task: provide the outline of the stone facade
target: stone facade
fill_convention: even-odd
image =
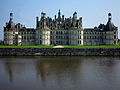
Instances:
[[[114,26],[114,25],[111,20],[112,18],[111,13],[109,13],[108,16],[108,21],[106,25],[102,24],[101,24],[97,27],[93,28],[89,29],[91,28],[84,29],[84,36],[83,34],[84,38],[84,45],[117,45],[118,41],[118,27]]]
[[[55,14],[54,19],[53,19],[49,17],[46,17],[46,13],[41,12],[41,16],[40,20],[39,17],[36,17],[36,28],[27,28],[19,23],[15,25],[13,22],[13,15],[14,14],[10,13],[10,19],[8,23],[6,23],[6,27],[4,27],[4,44],[7,45],[117,45],[118,39],[118,28],[115,26],[114,25],[111,20],[111,13],[108,14],[108,21],[106,25],[102,24],[101,24],[97,27],[93,28],[89,28],[83,29],[82,24],[82,18],[81,16],[78,20],[77,16],[77,12],[75,12],[73,13],[73,17],[65,18],[64,15],[61,15],[60,9],[57,16]]]

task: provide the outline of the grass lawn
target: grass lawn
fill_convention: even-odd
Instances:
[[[54,46],[36,46],[38,45],[34,46],[9,46],[5,45],[7,46],[3,45],[0,45],[0,48],[52,48]]]
[[[64,48],[120,48],[120,46],[64,46]]]
[[[66,48],[120,48],[120,46],[72,46],[71,46],[66,45],[62,47]],[[35,45],[37,46],[8,46],[0,45],[0,48],[53,48],[55,46],[41,46],[39,45],[40,46]]]

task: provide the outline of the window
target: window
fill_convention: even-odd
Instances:
[[[40,39],[40,44],[42,44],[41,40]]]
[[[81,44],[81,41],[78,41],[78,44]]]
[[[84,39],[86,39],[86,36],[84,36]]]
[[[51,38],[52,40],[52,35]]]
[[[116,36],[114,36],[114,39],[116,39]]]
[[[42,36],[40,34],[40,39],[42,39]]]
[[[95,38],[96,40],[96,35]]]
[[[50,43],[52,44],[52,40]]]

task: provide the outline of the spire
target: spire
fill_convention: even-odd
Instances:
[[[61,14],[60,9],[59,10],[58,14],[60,15]]]
[[[61,15],[60,8],[58,14],[58,19],[61,19]]]
[[[60,25],[61,21],[61,13],[59,8],[58,17],[58,22]]]

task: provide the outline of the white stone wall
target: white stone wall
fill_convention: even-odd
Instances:
[[[50,33],[51,31],[50,37],[51,45],[67,45],[68,41],[68,36],[67,32],[69,31],[66,30],[51,30]]]
[[[16,33],[18,32],[12,31],[5,31],[4,34],[4,44],[7,45],[12,45],[17,44],[14,42],[18,42],[16,40]]]
[[[117,41],[118,37],[117,39],[118,35],[116,30],[112,30],[114,31],[109,31],[103,32],[103,43],[105,43],[107,45],[116,45],[117,43]]]
[[[101,32],[96,30],[97,31],[93,30],[84,30],[84,32],[83,30],[84,34],[83,37],[84,35],[83,45],[101,45],[102,43],[102,37],[101,39],[102,33]]]
[[[36,40],[35,38],[36,42],[36,45],[50,45],[50,30],[46,30],[38,29],[36,31]]]
[[[117,30],[109,31],[103,31],[105,32],[101,31],[102,32],[98,31],[84,30],[81,29],[77,30],[78,29],[74,30],[50,30],[36,29],[36,32],[31,31],[29,32],[25,31],[23,32],[11,31],[13,30],[9,31],[5,31],[4,34],[4,41],[5,45],[117,45],[118,36],[118,32]]]
[[[30,31],[31,32],[25,31],[21,31],[20,33],[19,31],[19,36],[21,36],[21,46],[22,44],[24,46],[35,45],[35,36],[34,32]],[[18,38],[19,39],[20,41],[20,38]]]

